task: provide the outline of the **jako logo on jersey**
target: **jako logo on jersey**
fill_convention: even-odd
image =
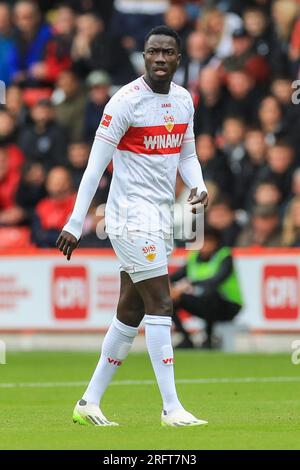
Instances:
[[[163,108],[167,108],[171,107],[171,103],[164,103],[160,106]]]
[[[156,246],[154,245],[148,245],[142,248],[143,254],[144,254],[146,259],[151,262],[156,258]]]
[[[163,363],[167,365],[170,365],[175,363],[174,358],[172,357],[164,359],[163,358]]]
[[[109,357],[108,360],[109,363],[114,365],[119,366],[122,364],[122,361],[116,360],[112,358]]]
[[[109,127],[112,119],[112,116],[107,114],[104,114],[101,123],[102,126]]]
[[[170,135],[148,136],[144,136],[144,145],[147,150],[149,149],[153,150],[156,149],[179,148],[181,147],[182,142],[184,135],[185,134],[168,134]]]

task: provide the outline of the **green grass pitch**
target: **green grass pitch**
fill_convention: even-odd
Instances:
[[[206,353],[199,351],[176,352],[176,373],[178,393],[185,407],[198,416],[209,421],[209,426],[202,428],[160,428],[161,401],[147,354],[131,354],[118,371],[112,385],[108,388],[103,401],[103,412],[111,419],[120,423],[118,428],[106,428],[79,425],[72,422],[72,411],[76,400],[80,398],[97,361],[97,353],[61,352],[36,352],[8,353],[7,365],[0,365],[1,449],[144,449],[148,450],[175,449],[300,449],[300,365],[293,365],[288,354],[238,354]],[[140,381],[136,384],[129,381]]]

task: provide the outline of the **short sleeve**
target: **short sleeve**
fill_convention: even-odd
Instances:
[[[121,139],[128,129],[130,125],[131,115],[131,108],[130,103],[127,99],[123,98],[118,98],[118,93],[112,97],[105,107],[103,114],[101,118],[99,126],[96,132],[95,138],[99,139],[111,144],[116,147]]]
[[[194,106],[191,98],[189,95],[189,119],[188,126],[185,133],[183,140],[183,144],[186,143],[190,142],[194,142],[195,138],[194,133]]]

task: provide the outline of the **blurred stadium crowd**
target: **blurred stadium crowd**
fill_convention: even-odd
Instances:
[[[88,159],[90,148],[106,102],[117,89],[143,73],[142,49],[144,35],[154,26],[164,23],[179,32],[183,43],[183,59],[173,81],[189,89],[194,101],[196,146],[210,195],[210,204],[206,217],[209,224],[222,232],[223,244],[230,246],[300,246],[300,108],[297,90],[292,84],[300,74],[300,0],[217,0],[213,1],[129,0],[91,0],[49,1],[48,0],[0,1],[0,78],[6,85],[6,104],[0,107],[0,247],[54,246],[57,236],[71,212],[78,187]],[[86,220],[81,246],[109,246],[109,240],[99,240],[94,232],[98,219],[96,208],[107,199],[112,170],[111,165],[104,174]],[[187,191],[178,176],[176,195],[178,201],[186,201]]]

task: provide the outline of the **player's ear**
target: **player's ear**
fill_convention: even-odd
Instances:
[[[177,66],[179,66],[181,61],[182,55],[179,53],[177,56]]]
[[[141,53],[143,54],[143,57],[145,61],[145,52]]]

